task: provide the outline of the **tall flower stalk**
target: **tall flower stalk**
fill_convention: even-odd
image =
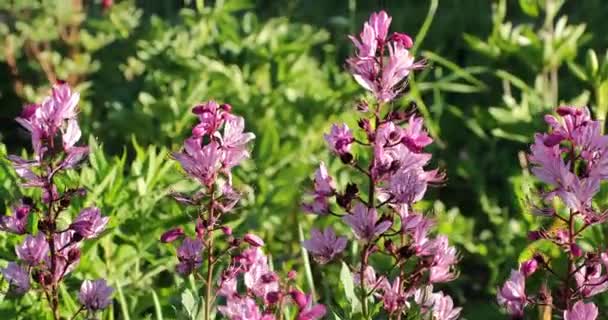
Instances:
[[[23,198],[12,207],[12,214],[0,217],[0,230],[22,236],[23,242],[15,248],[17,259],[0,270],[9,287],[10,292],[20,295],[34,289],[43,293],[56,320],[61,318],[59,291],[63,281],[71,271],[75,269],[80,260],[80,247],[84,241],[95,238],[101,234],[107,225],[109,218],[102,216],[99,209],[94,207],[82,209],[78,216],[69,224],[62,223],[73,198],[85,195],[86,191],[82,188],[73,188],[57,182],[67,170],[76,169],[87,157],[89,150],[87,146],[76,146],[82,134],[77,121],[79,96],[78,92],[73,92],[67,84],[60,83],[53,86],[51,95],[47,97],[40,103],[26,106],[17,121],[30,133],[34,159],[25,159],[15,155],[8,157],[18,175],[23,181],[22,187],[40,189],[41,199]],[[90,316],[109,305],[112,289],[107,286],[104,279],[96,281],[94,286],[88,280],[83,283],[79,297],[82,306],[72,318],[84,311]],[[36,287],[32,288],[32,280]]]
[[[601,122],[592,120],[588,108],[568,107],[556,108],[557,116],[547,115],[545,120],[551,129],[549,133],[537,133],[528,158],[532,166],[531,170],[534,176],[546,185],[549,189],[538,191],[538,197],[530,197],[534,214],[552,222],[552,228],[534,230],[528,234],[531,241],[539,240],[553,244],[560,250],[562,257],[551,258],[541,252],[536,252],[532,259],[523,262],[518,269],[511,272],[510,278],[498,292],[498,301],[515,320],[523,317],[528,306],[547,306],[569,320],[580,319],[595,320],[598,315],[598,309],[593,302],[584,302],[596,295],[605,292],[608,288],[608,252],[605,247],[585,251],[580,244],[584,237],[584,231],[595,225],[605,224],[608,219],[608,211],[599,209],[592,199],[599,193],[601,181],[608,179],[608,136],[602,135]],[[526,281],[531,277],[539,277],[544,283],[536,294],[526,292]]]
[[[278,318],[282,319],[284,308],[291,304],[296,306],[298,320],[309,320],[320,319],[326,312],[322,305],[314,304],[311,298],[296,288],[293,282],[296,273],[291,272],[283,279],[271,269],[268,257],[263,252],[264,241],[255,234],[249,233],[239,237],[234,235],[232,230],[226,223],[226,217],[233,211],[241,196],[238,190],[233,186],[231,170],[249,156],[248,146],[255,135],[244,131],[244,118],[232,114],[230,105],[210,101],[192,108],[193,113],[198,116],[199,122],[192,130],[192,135],[186,140],[182,151],[173,153],[173,158],[178,161],[186,174],[200,184],[200,189],[191,195],[176,193],[172,195],[178,202],[195,209],[196,215],[191,224],[191,232],[180,226],[167,231],[161,237],[161,242],[168,243],[181,240],[177,253],[178,263],[175,271],[185,276],[192,274],[202,283],[202,296],[205,304],[202,319],[207,320],[214,319],[214,308],[230,320],[272,320]],[[218,306],[220,299],[226,302]]]
[[[424,129],[423,119],[410,110],[396,106],[395,100],[407,87],[407,77],[411,71],[425,67],[408,50],[414,44],[408,35],[400,33],[388,34],[391,18],[385,11],[371,14],[359,37],[350,36],[356,48],[356,54],[347,60],[349,70],[360,85],[372,93],[373,100],[360,102],[357,108],[360,113],[358,132],[354,132],[345,124],[334,124],[325,138],[331,151],[348,167],[365,178],[366,183],[359,185],[351,181],[340,191],[323,162],[314,177],[314,189],[302,206],[306,212],[320,216],[335,216],[351,228],[353,236],[359,243],[357,255],[358,265],[350,265],[358,291],[363,319],[375,319],[374,309],[368,304],[380,302],[388,319],[399,319],[417,313],[428,319],[450,320],[459,317],[460,309],[455,307],[451,298],[441,292],[433,293],[433,285],[453,280],[458,276],[454,268],[458,260],[456,249],[449,246],[447,237],[431,235],[433,220],[416,210],[416,203],[422,199],[429,185],[437,185],[443,182],[444,176],[440,171],[425,169],[431,159],[431,154],[425,153],[424,148],[433,142]],[[337,236],[333,228],[322,230],[313,229],[309,240],[304,241],[303,245],[319,263],[323,264],[339,257],[347,245],[346,237]],[[390,256],[391,266],[380,271],[379,256]]]

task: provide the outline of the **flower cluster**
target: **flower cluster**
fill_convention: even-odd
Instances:
[[[519,270],[513,270],[509,279],[498,292],[498,302],[514,317],[523,317],[525,309],[528,305],[547,304],[558,310],[562,310],[564,319],[596,319],[599,312],[592,302],[585,304],[583,301],[608,289],[608,252],[603,252],[599,249],[593,251],[585,252],[579,244],[584,230],[592,226],[605,223],[608,218],[608,213],[597,209],[593,202],[593,198],[599,191],[601,181],[608,178],[608,136],[602,135],[601,122],[592,120],[588,108],[557,107],[557,117],[549,114],[545,118],[551,129],[550,133],[540,133],[536,135],[528,158],[532,166],[531,171],[539,180],[549,186],[548,190],[539,191],[540,204],[533,203],[532,212],[541,217],[558,221],[551,230],[540,229],[530,232],[529,237],[532,241],[541,239],[553,243],[565,255],[567,263],[565,274],[559,276],[555,263],[540,252],[536,253],[532,259],[522,263]],[[526,279],[542,271],[548,277],[555,277],[559,285],[553,292],[546,286],[537,296],[526,292]]]
[[[321,216],[337,216],[348,226],[359,243],[359,266],[350,266],[359,289],[363,318],[371,318],[368,300],[381,301],[384,311],[391,317],[399,318],[414,309],[415,304],[427,318],[446,320],[457,319],[461,309],[455,307],[451,298],[441,292],[433,293],[431,285],[450,281],[458,277],[455,268],[459,256],[445,236],[433,236],[431,232],[434,224],[430,218],[416,211],[415,206],[423,197],[429,185],[440,184],[445,176],[438,170],[426,170],[432,156],[423,149],[434,141],[424,129],[423,119],[408,111],[394,107],[391,102],[402,92],[410,71],[421,66],[408,51],[413,41],[405,34],[387,34],[391,18],[383,11],[371,15],[359,38],[351,37],[357,49],[356,55],[347,60],[350,70],[357,82],[374,94],[375,103],[361,102],[358,110],[362,113],[358,123],[361,133],[356,135],[346,124],[335,124],[325,137],[330,149],[344,164],[365,176],[367,183],[364,189],[352,182],[347,184],[343,191],[339,190],[323,162],[315,174],[313,191],[302,207],[308,213]],[[347,244],[346,236],[337,236],[332,227],[324,230],[313,229],[309,240],[304,240],[303,245],[319,263],[324,264],[340,257]],[[393,264],[388,270],[378,275],[373,267],[376,255],[390,256]],[[383,56],[388,51],[388,57]]]
[[[216,309],[226,317],[235,320],[272,320],[289,302],[296,301],[290,297],[298,292],[291,284],[292,276],[285,282],[270,267],[267,258],[261,249],[265,242],[255,234],[249,233],[241,237],[234,236],[231,228],[225,224],[224,218],[236,205],[240,198],[239,192],[233,187],[231,170],[249,156],[248,145],[254,138],[254,134],[244,131],[244,119],[231,113],[231,106],[211,101],[193,108],[193,113],[198,116],[199,122],[194,127],[191,135],[184,143],[183,151],[173,153],[173,158],[178,161],[186,174],[200,184],[201,189],[193,195],[177,193],[172,195],[178,202],[199,208],[196,220],[193,224],[193,235],[189,236],[183,227],[172,228],[161,235],[161,242],[168,243],[181,240],[177,253],[178,262],[176,270],[179,274],[185,275],[194,274],[205,281],[205,319],[211,319],[211,309],[216,299],[223,298],[227,302]],[[305,304],[297,304],[301,320],[316,320],[325,313],[324,307],[302,298]],[[239,292],[237,283],[244,283],[247,292]],[[213,272],[222,264],[227,266],[220,272]]]
[[[22,243],[15,248],[18,261],[9,263],[7,267],[0,269],[3,276],[10,286],[9,290],[15,294],[25,294],[30,288],[33,280],[45,294],[56,320],[60,318],[59,303],[59,284],[80,262],[80,247],[84,240],[98,237],[105,229],[109,218],[102,216],[99,209],[94,207],[82,209],[78,216],[66,228],[60,228],[58,220],[62,218],[74,197],[81,197],[87,192],[81,188],[58,190],[55,178],[66,170],[77,167],[88,155],[89,149],[85,146],[75,146],[82,135],[77,121],[79,94],[71,91],[69,85],[60,83],[53,87],[51,96],[45,98],[42,103],[27,105],[17,120],[31,135],[34,159],[30,160],[13,155],[8,156],[17,174],[23,181],[22,186],[41,190],[42,197],[39,202],[26,196],[13,206],[11,214],[0,217],[0,230],[24,236]],[[106,287],[102,290],[90,288],[86,280],[82,287],[81,296],[87,296],[87,299],[80,299],[84,309],[92,313],[104,308],[110,303],[111,289]],[[33,227],[30,221],[37,221],[37,225]],[[105,303],[92,303],[92,301],[102,301]]]

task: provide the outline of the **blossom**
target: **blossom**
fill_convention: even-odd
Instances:
[[[364,205],[358,202],[353,211],[353,213],[346,215],[342,218],[346,224],[348,224],[353,230],[353,232],[358,239],[368,241],[383,233],[391,227],[392,222],[387,220],[382,222],[378,220],[377,212],[375,208],[368,208]]]
[[[383,294],[382,299],[383,303],[383,307],[387,312],[391,314],[396,312],[404,306],[405,301],[405,297],[401,289],[401,279],[398,277],[396,277],[392,284],[387,280],[385,278],[383,285]]]
[[[299,310],[296,320],[315,320],[322,319],[326,313],[326,309],[324,305],[320,304],[315,304],[312,298],[312,295],[306,295],[303,300],[301,296],[294,300],[298,306]]]
[[[311,202],[306,202],[302,204],[302,210],[309,213],[314,214],[325,215],[329,213],[330,212],[329,203],[327,197],[323,196],[315,196],[312,200]]]
[[[177,249],[177,255],[179,262],[177,266],[177,272],[183,275],[188,275],[195,269],[201,266],[202,262],[202,255],[203,244],[200,239],[196,239],[186,238],[182,243],[182,245]]]
[[[303,246],[310,252],[311,252],[317,262],[324,264],[332,260],[346,248],[347,240],[345,237],[338,237],[332,228],[329,227],[322,231],[313,228],[311,231],[311,239],[303,241]]]
[[[318,169],[315,173],[314,186],[314,191],[316,195],[323,196],[329,196],[333,195],[335,191],[335,187],[332,178],[328,173],[327,169],[324,163],[325,162],[321,162]]]
[[[86,239],[97,237],[105,228],[109,220],[109,217],[102,217],[100,213],[100,209],[95,207],[90,207],[82,210],[75,220],[71,224],[69,228],[73,230],[81,236]]]
[[[172,154],[173,158],[178,161],[186,173],[192,177],[200,181],[203,185],[208,186],[214,182],[220,165],[220,161],[223,155],[217,142],[213,141],[203,147],[201,144],[202,142],[200,138],[193,137],[186,139],[184,145],[184,152],[176,152]]]
[[[608,289],[608,275],[602,275],[603,267],[599,262],[594,264],[586,265],[579,267],[577,272],[574,275],[577,285],[583,297],[587,298],[604,292]]]
[[[215,101],[209,101],[199,105],[195,106],[191,111],[199,117],[199,123],[193,128],[192,133],[194,137],[198,138],[204,135],[210,135],[217,131],[223,122],[225,118],[225,108],[221,108]]]
[[[5,231],[10,232],[17,234],[22,234],[26,233],[26,226],[27,228],[29,214],[31,210],[31,206],[24,204],[20,204],[12,207],[13,214],[10,216],[0,216],[0,229]]]
[[[10,285],[12,292],[19,294],[24,294],[29,290],[30,286],[30,279],[29,274],[24,268],[13,262],[9,262],[8,266],[5,268],[1,268],[0,271],[5,279]]]
[[[422,199],[427,188],[427,183],[423,176],[422,171],[417,168],[403,168],[393,175],[392,175],[389,182],[388,191],[393,198],[393,201],[397,203],[403,203],[412,204]]]
[[[247,266],[247,270],[244,274],[244,282],[246,287],[257,297],[265,298],[268,293],[276,292],[279,290],[279,286],[276,275],[271,271],[266,257],[258,247],[253,247],[244,254],[248,256]]]
[[[598,309],[594,303],[590,303],[586,304],[582,301],[577,301],[574,305],[570,310],[564,310],[564,320],[595,320],[598,315]]]
[[[19,258],[31,266],[38,265],[44,259],[47,254],[49,250],[49,246],[43,233],[39,233],[36,237],[29,235],[25,238],[24,242],[19,246],[16,247],[16,253]]]
[[[440,292],[432,295],[433,304],[432,311],[433,319],[440,320],[455,320],[459,317],[462,307],[455,308],[453,301],[451,297]]]
[[[231,320],[272,320],[275,318],[270,315],[263,315],[260,311],[254,300],[248,297],[241,298],[237,297],[235,298],[227,299],[226,306],[219,306],[218,309],[224,316]]]
[[[339,155],[343,155],[350,152],[350,148],[352,143],[354,142],[354,138],[349,128],[346,124],[339,125],[337,124],[333,124],[330,133],[324,135],[325,139],[329,146],[332,151]]]
[[[224,168],[229,169],[239,164],[242,160],[247,158],[250,156],[247,148],[248,143],[256,137],[252,132],[243,133],[244,129],[244,118],[232,115],[226,115],[227,119],[224,126],[224,133],[221,139],[221,148],[224,150],[222,162]]]
[[[111,303],[111,295],[113,292],[113,288],[109,287],[104,279],[99,279],[94,281],[86,280],[82,283],[78,297],[80,303],[87,309],[91,311],[96,311],[104,309]]]
[[[424,118],[413,115],[408,119],[408,125],[402,132],[401,142],[412,152],[421,152],[423,148],[427,146],[433,142],[433,140],[424,129]]]
[[[512,270],[510,278],[499,291],[497,295],[498,304],[507,309],[507,312],[512,315],[521,317],[524,313],[523,310],[527,303],[527,297],[525,291],[525,275],[519,271],[515,270]]]

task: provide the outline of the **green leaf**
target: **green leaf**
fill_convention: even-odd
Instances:
[[[521,8],[523,12],[532,17],[537,17],[539,14],[539,9],[538,4],[536,0],[519,0],[519,3]]]
[[[27,229],[30,234],[36,235],[38,232],[38,227],[39,215],[35,213],[31,213],[33,214],[29,214],[27,224]]]
[[[342,261],[342,265],[340,273],[340,280],[343,286],[346,298],[351,306],[351,311],[353,314],[361,311],[361,302],[357,296],[355,291],[355,287],[352,273],[350,269],[346,263]]]

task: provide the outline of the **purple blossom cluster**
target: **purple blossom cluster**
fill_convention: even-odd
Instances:
[[[26,196],[12,206],[11,214],[0,217],[0,230],[22,236],[22,241],[15,249],[17,260],[0,269],[1,274],[9,284],[9,291],[17,295],[22,295],[30,290],[34,283],[43,292],[53,312],[54,319],[60,319],[59,300],[59,285],[79,263],[81,253],[80,248],[84,240],[96,238],[104,231],[109,218],[102,216],[98,208],[92,207],[82,209],[76,218],[66,228],[60,228],[58,220],[63,218],[73,198],[82,196],[87,192],[81,188],[59,190],[54,179],[69,169],[75,168],[84,161],[89,151],[88,146],[76,146],[82,134],[77,121],[79,96],[78,92],[73,92],[67,84],[60,83],[53,86],[51,95],[47,97],[39,104],[33,104],[26,106],[17,121],[30,133],[34,155],[32,161],[15,155],[8,156],[18,176],[22,179],[22,187],[39,189],[42,195],[39,202]],[[104,285],[90,286],[88,280],[83,283],[80,294],[82,307],[78,312],[85,310],[91,314],[106,307],[111,301],[112,288],[105,286],[105,280],[101,280]]]
[[[197,116],[199,121],[192,130],[192,135],[184,141],[183,151],[173,153],[173,158],[178,161],[186,174],[200,184],[200,189],[192,195],[176,193],[172,196],[182,204],[198,208],[191,235],[181,226],[168,230],[161,235],[160,242],[169,243],[182,240],[177,249],[178,264],[175,271],[184,276],[193,274],[204,282],[205,320],[212,319],[211,313],[213,306],[228,319],[237,320],[273,320],[287,305],[295,305],[299,320],[311,320],[320,319],[325,313],[325,307],[314,303],[310,297],[305,295],[294,286],[295,272],[290,272],[285,281],[271,269],[268,259],[263,252],[264,241],[258,236],[252,233],[248,233],[241,237],[235,236],[231,228],[225,224],[225,216],[233,210],[240,198],[240,193],[233,187],[231,170],[249,157],[248,145],[254,138],[254,133],[244,132],[244,119],[233,114],[229,105],[211,101],[194,107],[192,111]]]
[[[404,89],[410,71],[423,67],[408,50],[413,44],[409,36],[398,33],[389,34],[390,16],[382,11],[371,15],[359,37],[351,37],[357,53],[346,61],[356,81],[374,94],[373,102],[362,101],[357,108],[362,114],[358,122],[360,132],[354,132],[345,124],[334,124],[325,138],[330,150],[347,166],[365,177],[366,185],[360,186],[350,181],[341,191],[322,161],[315,174],[313,190],[301,206],[307,213],[320,216],[336,216],[350,228],[354,237],[359,243],[358,266],[350,265],[355,282],[358,283],[362,308],[361,313],[365,319],[371,318],[373,308],[368,307],[368,300],[380,301],[389,318],[399,319],[417,307],[426,318],[449,320],[458,318],[460,311],[450,297],[441,292],[433,293],[433,285],[454,280],[458,274],[454,268],[459,260],[457,250],[449,245],[447,237],[432,235],[433,220],[416,210],[416,205],[424,196],[428,187],[444,182],[444,175],[438,169],[426,170],[432,156],[423,150],[434,141],[425,131],[423,120],[411,111],[395,107],[395,100]],[[302,243],[320,265],[340,258],[347,245],[347,237],[337,235],[333,228],[329,227],[324,230],[312,229],[310,238]],[[390,256],[392,263],[390,270],[378,274],[373,266],[378,255]]]
[[[564,272],[559,272],[558,263],[541,252],[535,253],[532,259],[523,262],[517,270],[513,270],[510,277],[499,291],[497,297],[499,302],[513,318],[523,318],[526,308],[533,305],[549,305],[555,310],[563,311],[563,318],[568,320],[579,319],[595,320],[598,315],[598,309],[593,302],[584,303],[594,296],[608,290],[608,252],[599,248],[585,252],[580,245],[585,230],[595,225],[604,224],[608,218],[608,212],[599,210],[592,201],[600,189],[600,183],[608,178],[608,136],[602,134],[602,122],[592,120],[588,109],[567,106],[557,108],[556,112],[557,116],[547,115],[544,119],[550,127],[550,133],[537,133],[528,158],[532,166],[531,171],[540,181],[547,185],[547,189],[539,191],[539,202],[532,202],[532,211],[535,215],[554,221],[552,228],[535,230],[529,233],[530,241],[543,240],[556,246],[565,258]],[[526,290],[526,281],[534,275],[540,277],[553,278],[553,281],[543,285],[536,295]]]

